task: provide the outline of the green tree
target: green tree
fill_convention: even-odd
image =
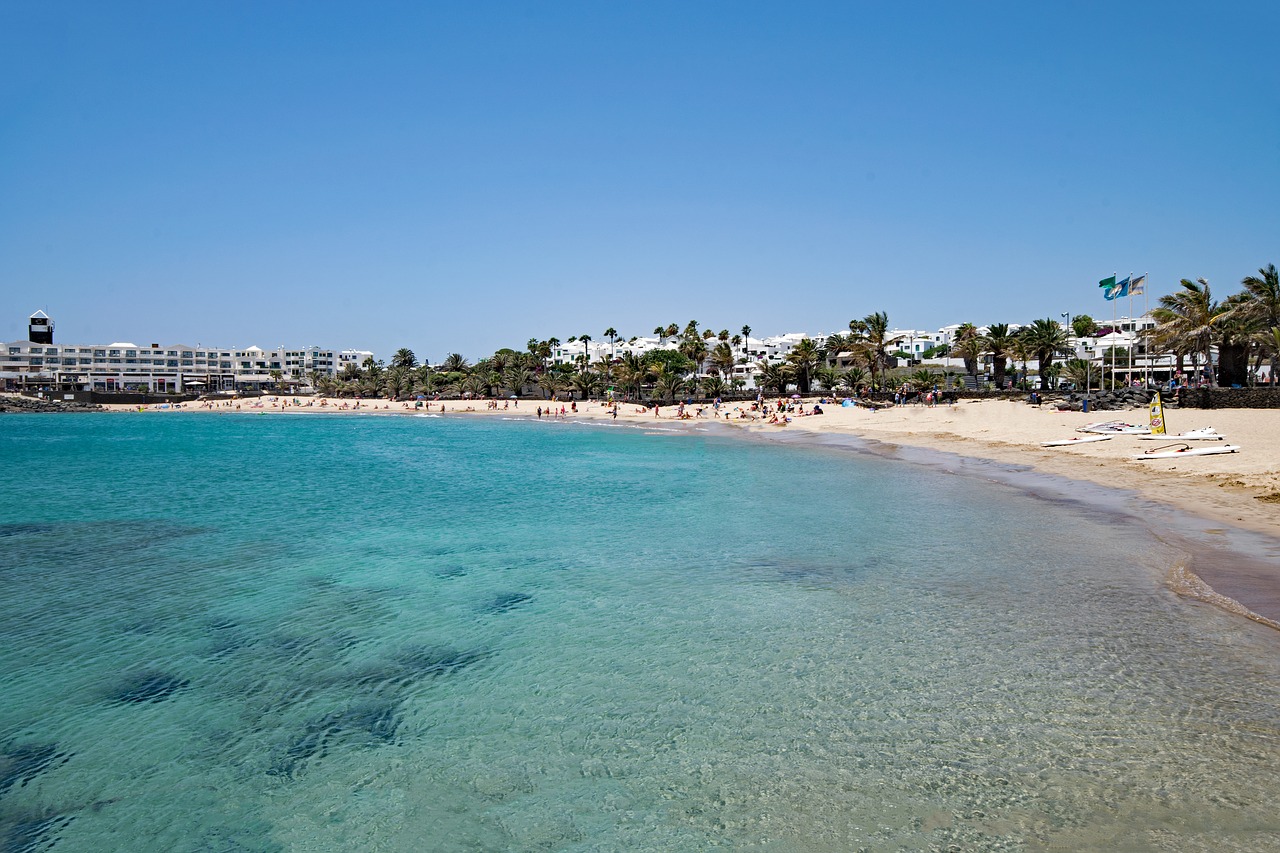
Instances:
[[[1054,373],[1052,369],[1054,358],[1070,352],[1067,333],[1057,321],[1047,318],[1036,320],[1018,332],[1027,343],[1028,350],[1034,354],[1039,366],[1041,390],[1050,389]]]
[[[391,367],[395,368],[397,367],[411,370],[417,366],[417,360],[413,351],[408,348],[401,348],[396,351],[392,358]]]
[[[962,358],[964,362],[966,375],[976,376],[977,370],[977,363],[982,354],[983,348],[981,338],[975,326],[971,323],[964,323],[956,330],[950,349],[951,356]]]
[[[654,393],[660,399],[669,396],[673,401],[688,385],[688,381],[683,373],[672,368],[670,364],[661,364],[655,374]]]
[[[812,374],[825,359],[825,353],[812,339],[805,337],[794,346],[786,356],[786,362],[801,394],[809,394]]]
[[[755,378],[757,386],[764,390],[774,392],[780,395],[785,394],[791,379],[791,373],[787,366],[783,363],[776,364],[765,362],[759,364]]]
[[[878,374],[888,367],[888,348],[901,340],[900,336],[890,337],[888,333],[888,321],[886,312],[876,312],[866,316],[861,320],[851,320],[849,324],[851,333],[864,350],[866,361],[871,372],[872,385],[878,387]]]
[[[445,372],[465,372],[469,367],[468,360],[458,353],[450,353],[445,359],[441,366]]]
[[[707,357],[708,349],[705,341],[695,335],[683,339],[678,346],[678,351],[693,363],[693,369],[697,372],[702,362]]]
[[[620,377],[623,384],[634,391],[636,400],[641,400],[643,391],[643,386],[648,380],[652,371],[651,363],[642,356],[633,352],[626,352],[622,357],[619,367]]]
[[[1011,348],[1013,343],[1008,324],[1004,323],[997,323],[988,325],[988,332],[982,338],[981,345],[984,350],[992,355],[993,377],[996,388],[1000,389],[1004,388],[1007,363],[1011,353]]]
[[[1098,330],[1098,324],[1090,315],[1084,314],[1079,314],[1072,318],[1071,323],[1072,331],[1075,337],[1080,338],[1087,337],[1095,335]]]
[[[736,361],[733,351],[729,344],[722,342],[713,349],[710,355],[710,362],[712,369],[721,375],[726,375],[731,374]]]
[[[1215,323],[1223,313],[1221,306],[1212,298],[1210,286],[1206,279],[1201,278],[1194,282],[1186,279],[1180,281],[1181,291],[1160,297],[1159,306],[1152,311],[1152,316],[1157,325],[1153,332],[1153,337],[1158,345],[1203,356],[1205,366],[1212,367],[1211,353],[1215,337]]]
[[[1280,376],[1280,353],[1267,344],[1271,331],[1280,326],[1280,274],[1273,263],[1266,267],[1260,268],[1257,276],[1247,276],[1242,280],[1243,292],[1240,300],[1229,309],[1233,319],[1238,319],[1247,325],[1247,334],[1257,342],[1259,351],[1268,353],[1270,372],[1273,384]]]

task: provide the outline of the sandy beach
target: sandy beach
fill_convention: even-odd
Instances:
[[[715,423],[759,439],[823,442],[839,436],[874,442],[882,452],[906,447],[986,461],[1012,469],[1067,478],[1133,494],[1209,522],[1200,532],[1217,533],[1216,525],[1259,533],[1280,541],[1280,410],[1234,410],[1165,409],[1169,434],[1212,426],[1241,450],[1237,453],[1161,460],[1137,460],[1133,457],[1168,443],[1121,435],[1109,440],[1047,449],[1041,442],[1074,438],[1085,424],[1114,420],[1145,425],[1146,410],[1096,413],[1069,412],[1012,401],[963,401],[933,407],[911,404],[875,410],[860,406],[823,405],[823,414],[793,416],[788,423],[771,424],[764,418],[739,417],[748,404],[727,404],[718,413],[710,406],[688,406],[686,419],[678,418],[676,405],[662,406],[658,412],[625,402],[617,407],[616,422],[691,428]],[[500,400],[493,409],[489,401],[442,400],[422,405],[374,400],[299,398],[304,405],[294,406],[288,397],[216,404],[212,410],[286,414],[439,415],[445,417],[535,417],[550,404],[540,399]],[[1270,622],[1280,623],[1280,569],[1272,571],[1265,558],[1252,562],[1234,554],[1229,559],[1197,560],[1193,575],[1180,566],[1169,583],[1180,592],[1215,603],[1214,593],[1198,588],[1199,578]],[[615,420],[611,406],[599,402],[556,403],[557,418]],[[210,411],[199,404],[186,404],[181,409],[148,407],[144,414]],[[811,411],[815,398],[801,401],[802,410]],[[138,407],[120,406],[118,410],[138,412]]]

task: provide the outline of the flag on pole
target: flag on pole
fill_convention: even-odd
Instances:
[[[1129,296],[1141,295],[1144,293],[1146,274],[1143,274],[1133,279],[1129,285]]]
[[[1114,282],[1114,277],[1111,278],[1112,283],[1104,292],[1104,298],[1111,301],[1129,294],[1130,280],[1127,278],[1118,282]]]
[[[1099,286],[1103,288],[1113,288],[1116,284],[1116,277],[1114,273],[1113,275],[1100,281]]]

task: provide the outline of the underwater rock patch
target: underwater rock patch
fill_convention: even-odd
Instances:
[[[323,759],[334,746],[371,747],[394,743],[400,722],[398,701],[374,701],[357,703],[308,722],[302,733],[290,741],[268,771],[270,775],[293,776],[310,762]]]
[[[32,818],[24,818],[0,821],[0,853],[31,853],[51,849],[58,841],[58,833],[69,825],[74,819],[74,815],[55,815],[50,817]]]
[[[56,744],[20,744],[7,746],[0,754],[0,796],[10,788],[16,786],[21,787],[46,770],[63,764],[71,757],[70,753],[60,752]]]
[[[158,702],[168,698],[178,691],[189,685],[189,680],[158,670],[145,670],[127,676],[109,692],[108,697],[111,701],[126,704],[137,704]]]
[[[358,666],[337,676],[336,680],[348,686],[363,688],[405,687],[417,681],[452,674],[488,657],[488,652],[481,650],[460,650],[446,644],[403,648],[386,659]]]
[[[531,601],[533,596],[523,593],[504,593],[496,596],[485,603],[481,608],[483,612],[492,613],[505,613]]]

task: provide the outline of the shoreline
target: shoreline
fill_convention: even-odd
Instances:
[[[1214,425],[1241,453],[1155,461],[1130,458],[1164,442],[1138,440],[1132,436],[1062,448],[1042,448],[1039,442],[1073,437],[1078,427],[1100,420],[1146,421],[1146,410],[1100,413],[1063,412],[1010,401],[971,401],[929,408],[912,404],[874,411],[859,407],[825,406],[825,414],[797,417],[785,426],[732,418],[713,418],[707,405],[704,417],[678,420],[675,406],[663,406],[659,416],[634,404],[620,404],[616,421],[604,403],[584,402],[555,421],[599,421],[636,426],[661,424],[664,431],[719,426],[719,433],[817,446],[853,447],[883,456],[957,469],[957,473],[995,478],[1043,497],[1061,489],[1051,482],[1057,479],[1098,489],[1120,501],[1124,515],[1149,527],[1154,535],[1176,537],[1192,565],[1171,567],[1166,586],[1180,595],[1209,603],[1280,629],[1280,461],[1280,412],[1269,410],[1213,410],[1165,409],[1171,433]],[[543,400],[498,401],[509,408],[488,409],[486,401],[438,401],[421,410],[409,403],[339,400],[330,405],[292,406],[268,399],[260,405],[243,407],[237,413],[406,415],[461,416],[501,417],[534,420]],[[159,412],[236,413],[234,407],[186,407]],[[119,406],[113,409],[137,412],[137,407]],[[722,408],[736,414],[738,404]]]

